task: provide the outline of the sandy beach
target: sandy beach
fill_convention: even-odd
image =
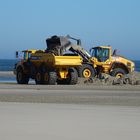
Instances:
[[[94,139],[103,140],[126,140],[139,139],[140,135],[139,131],[140,129],[140,107],[122,106],[112,106],[90,105],[86,105],[64,104],[48,104],[26,103],[0,103],[0,138],[4,140],[23,140],[27,139],[34,140],[42,139],[57,140],[90,140]]]
[[[85,104],[96,104],[101,105],[99,104],[106,105],[121,105],[136,106],[140,106],[140,86],[94,86],[88,85],[90,86],[84,85],[85,86],[77,85],[72,86],[64,85],[66,86],[60,85],[55,85],[51,86],[47,85],[33,85],[35,84],[27,85],[18,85],[15,83],[1,83],[0,86],[0,101],[3,102],[26,102],[31,103],[29,102],[38,103],[56,103]]]
[[[103,140],[101,139],[108,140],[126,140],[139,139],[140,135],[139,131],[140,129],[140,85],[118,85],[114,86],[104,85],[79,85],[81,84],[73,85],[55,85],[51,86],[47,85],[36,85],[32,82],[28,85],[19,85],[14,82],[6,81],[0,83],[0,138],[7,140],[22,140],[26,139],[35,140],[41,139],[62,140],[90,140],[94,139]],[[13,76],[12,72],[0,72],[0,76]]]
[[[140,85],[103,85],[95,84],[97,85],[90,84],[86,84],[80,83],[76,85],[36,85],[33,81],[28,85],[20,85],[16,83],[16,80],[12,81],[12,82],[8,81],[1,81],[0,86],[0,101],[3,102],[26,102],[31,103],[29,102],[38,103],[62,103],[69,104],[67,103],[74,104],[72,103],[79,104],[96,104],[101,105],[99,104],[106,105],[121,105],[136,106],[140,106]],[[11,72],[0,72],[0,77],[12,77],[15,79],[15,75]]]

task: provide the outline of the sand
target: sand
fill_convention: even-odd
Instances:
[[[102,79],[97,81],[84,82],[87,80],[83,79],[80,79],[78,84],[76,85],[51,85],[53,86],[47,85],[36,85],[32,82],[28,85],[20,85],[16,84],[16,81],[12,82],[1,82],[0,85],[0,101],[3,102],[21,102],[46,103],[50,103],[81,104],[96,104],[101,105],[99,104],[106,105],[117,105],[140,106],[140,85],[124,84],[116,84],[118,85],[107,84],[103,81],[102,83]],[[0,76],[14,76],[12,72],[0,72]],[[139,76],[138,78],[139,73],[135,73],[138,74],[134,77],[131,73],[132,78],[138,80]]]
[[[44,139],[51,140],[91,140],[95,139],[100,140],[130,140],[134,139],[135,140],[140,138],[140,107],[115,106],[86,105],[80,105],[58,104],[52,104],[20,103],[0,103],[0,138],[3,140],[40,140]]]
[[[18,85],[14,83],[8,84],[2,84],[1,82],[0,87],[0,101],[3,102],[26,102],[31,103],[29,102],[36,103],[54,103],[81,104],[110,105],[140,106],[140,86],[133,86],[129,85],[125,86],[102,86],[82,85],[75,85],[71,86],[65,85],[55,85],[51,86],[47,85]]]
[[[14,73],[11,71],[0,71],[0,77],[15,77]]]
[[[0,83],[0,139],[7,140],[23,140],[27,139],[34,140],[42,139],[57,140],[91,140],[95,139],[102,140],[126,140],[139,139],[140,135],[140,85],[124,84],[119,84],[115,85],[102,83],[102,81],[86,82],[81,79],[77,85],[55,85],[51,86],[47,85],[36,85],[32,82],[28,85],[20,85],[16,84],[16,81],[11,82],[9,81]],[[13,77],[14,75],[10,72],[0,72],[0,76],[6,77],[9,76]]]

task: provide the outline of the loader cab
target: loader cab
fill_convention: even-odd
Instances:
[[[92,48],[91,47],[90,53],[91,51],[91,56],[96,58],[98,61],[99,62],[105,62],[111,58],[111,47],[109,46],[100,46]]]

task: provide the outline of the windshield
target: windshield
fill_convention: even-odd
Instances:
[[[98,61],[103,62],[105,62],[108,58],[109,60],[109,49],[107,48],[95,47],[97,48],[93,48],[92,51],[92,55],[91,53],[92,57],[94,57],[98,59]]]
[[[26,60],[30,58],[31,57],[31,53],[29,52],[23,51],[20,51],[16,52],[16,57],[17,59]]]

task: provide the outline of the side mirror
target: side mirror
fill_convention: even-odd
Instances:
[[[16,58],[18,58],[19,54],[18,50],[17,52],[16,50]]]

